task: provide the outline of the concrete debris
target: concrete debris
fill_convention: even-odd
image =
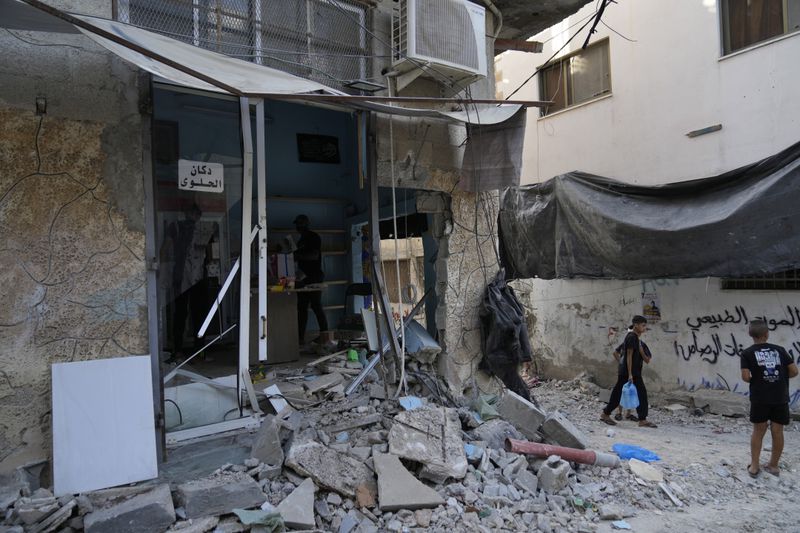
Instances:
[[[691,393],[693,404],[695,408],[703,409],[713,414],[732,417],[745,417],[749,412],[749,400],[743,395],[728,391],[711,389],[699,389]]]
[[[569,463],[556,456],[550,456],[539,469],[537,474],[539,485],[543,491],[552,494],[558,493],[568,485],[568,477],[571,470]]]
[[[527,491],[531,495],[535,496],[538,486],[538,477],[533,473],[526,469],[519,472],[514,479],[514,483],[520,488]]]
[[[608,521],[620,520],[624,518],[622,510],[618,507],[611,504],[607,504],[603,505],[599,508],[599,515],[602,520],[610,520]]]
[[[561,446],[579,449],[587,449],[587,441],[585,436],[562,414],[558,411],[554,411],[547,416],[542,425],[542,431],[547,439]]]
[[[482,424],[476,428],[471,432],[475,440],[481,441],[485,442],[487,447],[492,449],[499,450],[504,449],[506,439],[509,438],[521,440],[525,440],[525,438],[515,427],[505,420],[499,419],[493,419]],[[528,439],[539,443],[542,439],[536,434],[535,439]]]
[[[360,417],[342,422],[324,429],[328,434],[335,434],[380,423],[383,417],[379,412],[365,417]]]
[[[169,531],[178,531],[181,533],[205,533],[216,528],[220,521],[219,517],[215,516],[209,516],[207,517],[197,518],[175,523]]]
[[[427,406],[397,414],[389,434],[389,452],[403,458],[422,463],[421,477],[440,484],[449,478],[461,479],[466,475],[467,461],[463,447],[460,420],[455,410],[441,407]]]
[[[51,514],[39,523],[29,528],[27,533],[49,533],[54,531],[64,524],[69,519],[77,505],[76,500],[70,500],[68,503],[55,512]],[[79,518],[81,529],[83,529],[83,520]]]
[[[639,478],[647,481],[656,482],[662,482],[664,479],[663,474],[655,467],[645,462],[635,459],[629,459],[629,467],[632,473]]]
[[[251,457],[261,462],[271,466],[282,465],[284,460],[284,453],[282,448],[278,425],[276,417],[272,415],[267,415],[264,418],[257,434],[253,442],[251,453]]]
[[[304,386],[309,393],[313,394],[335,386],[341,383],[344,379],[342,375],[338,373],[330,373],[318,377],[312,380],[304,382]]]
[[[302,483],[287,497],[277,506],[277,509],[283,519],[284,523],[287,527],[299,529],[312,529],[315,527],[314,508],[314,496],[316,489],[314,482],[309,478]]]
[[[396,455],[388,454],[380,454],[374,457],[375,468],[378,478],[378,484],[379,506],[382,511],[393,511],[403,509],[413,510],[434,507],[444,504],[444,499],[434,490],[428,487],[414,477],[402,464]]]
[[[187,517],[192,518],[229,513],[234,509],[258,507],[267,499],[256,480],[243,473],[233,472],[223,472],[217,475],[181,484],[176,488],[177,502],[185,509]]]
[[[105,508],[96,509],[84,517],[84,525],[86,533],[143,533],[153,531],[164,531],[175,522],[176,517],[171,492],[168,484],[161,484],[145,492],[140,493],[130,498]]]
[[[285,464],[301,475],[312,478],[318,485],[335,491],[350,498],[354,498],[358,487],[363,484],[374,483],[373,473],[365,465],[350,457],[314,441],[298,443],[293,443],[289,450]]]
[[[497,406],[497,410],[502,417],[508,422],[515,426],[527,439],[536,439],[538,431],[544,422],[546,417],[545,413],[529,401],[509,390],[503,396],[500,400]]]
[[[42,498],[23,498],[18,500],[14,508],[15,513],[25,525],[32,525],[58,510],[60,506],[56,498],[51,496]]]

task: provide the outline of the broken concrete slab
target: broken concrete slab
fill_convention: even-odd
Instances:
[[[730,391],[710,389],[699,389],[691,393],[693,403],[696,408],[704,409],[713,414],[734,417],[741,417],[746,416],[749,412],[749,400],[744,396]]]
[[[283,519],[285,526],[298,529],[314,529],[316,525],[314,511],[314,496],[316,487],[312,479],[307,478],[288,496],[278,504],[277,509]]]
[[[49,533],[54,531],[64,524],[71,516],[73,511],[77,506],[76,500],[71,500],[57,511],[51,514],[46,518],[37,524],[28,529],[28,533]],[[83,521],[80,518],[81,526]]]
[[[324,428],[324,431],[331,435],[346,431],[380,423],[384,416],[380,413],[375,413],[373,414],[341,422],[335,425]]]
[[[145,492],[140,493],[130,498],[103,508],[97,508],[84,516],[84,528],[87,533],[144,533],[154,531],[164,531],[175,521],[176,517],[169,485],[161,484]]]
[[[550,456],[541,466],[538,471],[538,479],[539,487],[546,493],[554,494],[560,491],[568,485],[568,476],[571,469],[569,463],[556,456]]]
[[[533,496],[536,496],[538,485],[538,477],[529,470],[526,469],[519,471],[514,479],[514,483],[520,488],[528,492]]]
[[[324,390],[339,384],[344,380],[343,376],[338,373],[329,373],[331,374],[326,374],[316,378],[316,379],[304,382],[304,386],[309,393],[313,394]]]
[[[349,498],[355,498],[357,487],[363,484],[374,483],[374,477],[369,468],[355,459],[345,454],[338,452],[315,441],[294,442],[288,452],[285,464],[303,476],[310,477],[320,486],[337,492]]]
[[[506,438],[521,440],[525,440],[525,437],[510,423],[502,419],[496,418],[482,424],[471,432],[476,440],[485,442],[488,448],[499,450],[504,450]],[[539,442],[543,439],[536,434],[535,439],[527,439],[535,442]]]
[[[531,402],[523,398],[509,389],[503,396],[498,403],[497,410],[502,417],[513,425],[528,439],[535,438],[539,429],[542,425],[546,418],[546,414]]]
[[[405,411],[396,415],[389,436],[389,452],[400,457],[424,464],[419,476],[440,484],[449,478],[462,479],[466,475],[467,461],[463,446],[460,420],[456,410],[442,407],[426,406],[410,411]]]
[[[259,506],[267,499],[259,484],[249,476],[240,472],[223,472],[219,474],[179,485],[176,490],[177,502],[184,508],[188,518],[196,518],[205,516],[226,514],[235,509],[245,509]]]
[[[579,449],[587,449],[588,442],[584,434],[573,425],[563,414],[558,411],[554,411],[547,416],[541,428],[545,436],[551,441],[561,446]]]
[[[655,467],[647,463],[634,458],[629,460],[629,467],[632,473],[639,478],[648,481],[657,482],[661,482],[664,480],[663,473]]]
[[[41,498],[21,498],[16,504],[14,509],[15,513],[24,524],[29,526],[36,523],[58,510],[61,507],[56,498],[52,497]]]
[[[263,420],[260,428],[253,442],[251,450],[251,456],[261,462],[273,466],[282,465],[284,460],[284,453],[282,448],[278,425],[276,417],[272,415],[266,415]]]
[[[379,507],[383,512],[404,509],[412,510],[436,507],[445,503],[444,499],[434,490],[417,480],[402,464],[398,456],[391,454],[379,454],[374,457],[375,468],[378,476],[378,487]]]
[[[219,517],[215,516],[206,517],[191,519],[175,523],[169,531],[179,531],[182,533],[205,533],[216,528],[220,521]]]

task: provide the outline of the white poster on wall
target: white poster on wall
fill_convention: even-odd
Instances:
[[[178,160],[178,189],[183,190],[202,192],[221,193],[224,191],[224,168],[222,164],[182,159]]]

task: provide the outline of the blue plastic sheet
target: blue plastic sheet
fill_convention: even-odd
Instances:
[[[636,445],[621,443],[616,443],[612,446],[612,450],[623,460],[636,459],[646,462],[660,461],[660,457],[656,453]]]

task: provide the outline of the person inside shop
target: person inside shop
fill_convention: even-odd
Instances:
[[[173,360],[180,361],[185,357],[184,347],[187,318],[191,317],[192,328],[196,331],[200,326],[205,315],[208,311],[208,286],[205,269],[210,253],[210,246],[216,231],[216,225],[200,225],[202,211],[196,203],[192,203],[184,212],[184,220],[175,221],[168,227],[162,252],[173,254],[174,261],[172,275],[173,289],[177,295],[172,303],[172,336],[173,352],[169,362]]]
[[[324,273],[322,269],[321,237],[310,229],[310,220],[307,215],[301,214],[294,219],[295,228],[300,235],[294,255],[298,272],[295,287],[299,289],[307,288],[311,285],[322,283],[324,279]],[[327,331],[328,325],[321,302],[322,296],[321,290],[300,290],[297,294],[298,318],[298,329],[300,344],[304,344],[308,315],[309,306],[314,313],[318,323],[320,332]]]

